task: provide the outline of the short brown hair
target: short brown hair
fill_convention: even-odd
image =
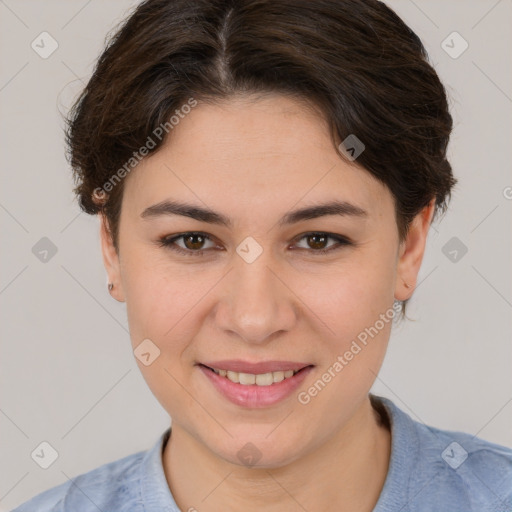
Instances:
[[[66,134],[69,161],[73,168],[80,207],[89,214],[104,212],[116,251],[123,187],[122,179],[105,195],[104,186],[146,142],[158,127],[167,124],[176,111],[192,97],[197,101],[221,101],[240,93],[281,93],[303,99],[318,107],[329,123],[333,145],[353,134],[366,145],[357,162],[388,187],[394,198],[399,241],[405,240],[411,220],[435,198],[436,212],[446,210],[452,187],[456,184],[446,154],[452,123],[445,90],[418,36],[384,3],[373,0],[147,0],[141,3],[112,36],[97,63],[93,75],[68,115]],[[167,138],[163,136],[148,152],[156,152]],[[95,191],[104,193],[101,201]]]

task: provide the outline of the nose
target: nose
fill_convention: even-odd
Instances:
[[[242,341],[252,344],[264,344],[274,339],[278,335],[291,330],[297,321],[298,306],[299,300],[293,292],[293,283],[288,283],[283,271],[268,258],[264,257],[265,251],[255,262],[247,263],[241,258],[235,259],[234,266],[223,281],[221,295],[215,309],[215,322],[217,327],[232,336],[236,335]]]

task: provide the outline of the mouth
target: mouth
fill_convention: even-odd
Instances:
[[[259,363],[248,363],[241,361],[217,361],[207,363],[197,363],[198,367],[208,380],[222,397],[237,405],[252,408],[259,408],[271,406],[290,396],[304,380],[313,369],[314,365],[294,362],[276,361],[271,361]]]
[[[225,378],[234,383],[244,385],[268,386],[279,383],[286,379],[290,378],[302,371],[310,365],[294,370],[280,370],[262,373],[252,373],[240,372],[218,368],[214,368],[201,364],[200,365],[220,376]]]

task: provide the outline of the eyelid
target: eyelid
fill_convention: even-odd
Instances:
[[[189,255],[201,255],[212,248],[204,249],[200,249],[196,251],[185,249],[175,244],[176,240],[182,239],[188,236],[193,235],[199,235],[208,240],[214,242],[213,238],[209,235],[205,233],[198,231],[188,231],[177,234],[162,237],[157,241],[158,245],[164,248],[170,249],[182,254]]]

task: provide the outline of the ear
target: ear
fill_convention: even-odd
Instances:
[[[412,221],[407,236],[400,246],[399,251],[399,257],[397,267],[397,274],[395,286],[395,299],[403,301],[409,298],[412,294],[416,285],[417,278],[424,254],[426,244],[427,236],[433,216],[435,208],[435,199],[432,200]],[[411,287],[405,287],[406,282]]]
[[[121,278],[119,256],[113,244],[107,219],[104,214],[100,213],[98,215],[100,222],[100,238],[103,261],[108,277],[108,282],[114,284],[112,291],[110,292],[113,297],[120,302],[124,302],[125,301]]]

